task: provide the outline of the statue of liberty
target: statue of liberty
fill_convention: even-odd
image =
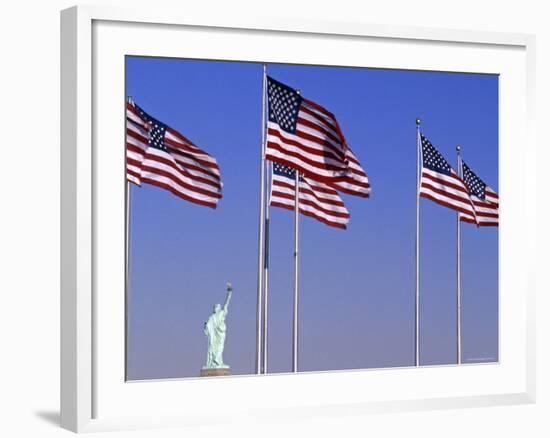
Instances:
[[[213,309],[213,313],[209,317],[207,321],[204,325],[204,332],[208,339],[208,348],[206,364],[203,368],[201,375],[224,375],[229,374],[229,366],[223,363],[223,353],[226,334],[226,327],[225,320],[228,313],[228,307],[232,294],[232,287],[231,283],[227,283],[227,293],[224,305],[216,304]],[[228,372],[212,373],[204,372],[211,369],[226,369]]]

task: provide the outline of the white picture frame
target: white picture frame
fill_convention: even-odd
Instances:
[[[278,417],[293,418],[320,415],[364,414],[370,412],[529,403],[535,399],[534,274],[535,211],[524,205],[535,205],[535,172],[527,166],[529,156],[535,156],[534,122],[534,36],[528,35],[377,25],[362,23],[323,22],[266,17],[198,15],[188,10],[139,10],[79,5],[61,12],[61,254],[61,426],[74,432],[197,424]],[[124,298],[123,280],[124,204],[124,126],[123,59],[126,54],[215,59],[280,62],[493,73],[501,75],[499,136],[501,215],[500,240],[500,363],[490,364],[328,372],[133,383],[124,383]],[[204,402],[218,390],[231,397],[231,406],[207,407]],[[522,154],[511,155],[520,143]],[[181,45],[188,38],[193,47]],[[103,153],[110,145],[114,153]],[[119,293],[104,294],[108,288]],[[287,47],[291,40],[294,52]],[[365,61],[363,51],[371,57]]]

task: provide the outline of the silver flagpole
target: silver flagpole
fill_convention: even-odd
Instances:
[[[298,170],[295,170],[295,225],[294,229],[295,233],[294,250],[294,292],[293,315],[293,356],[292,354],[293,364],[292,371],[296,373],[298,370],[298,263],[299,241],[299,179],[300,175]]]
[[[266,180],[265,178],[266,189],[265,225],[265,239],[264,262],[264,293],[263,330],[263,373],[268,373],[268,290],[269,282],[268,284],[269,262],[269,244],[270,236],[269,229],[270,195],[269,188],[270,174],[269,169],[272,168],[271,163],[266,160],[265,164],[266,166]]]
[[[415,253],[416,263],[415,286],[415,366],[420,366],[420,344],[419,340],[420,320],[420,277],[419,260],[420,228],[419,224],[420,214],[420,202],[419,198],[420,184],[421,149],[420,128],[421,120],[417,117],[416,121],[417,133],[417,172],[416,185],[417,183],[416,192],[416,240],[415,247],[416,255]]]
[[[296,168],[295,173],[295,223],[294,229],[295,233],[294,246],[294,285],[293,308],[293,345],[292,362],[293,360],[292,370],[295,374],[298,370],[298,273],[299,265],[298,267],[299,255],[299,189],[300,191],[299,183],[300,173]],[[296,90],[299,95],[301,90]]]
[[[462,357],[461,349],[462,351],[461,342],[461,232],[460,213],[457,213],[457,227],[456,234],[457,238],[456,269],[457,280],[456,289],[456,314],[457,322],[456,320],[457,340],[457,365],[462,363],[461,357]],[[456,145],[458,173],[459,177],[462,178],[461,146]]]
[[[129,312],[130,298],[130,263],[129,242],[130,238],[131,190],[130,181],[126,180],[126,199],[125,222],[126,229],[125,232],[125,302],[126,309],[125,316],[125,331],[126,329],[125,338],[125,368],[124,370],[125,380],[128,380],[127,374],[128,366],[128,347],[127,342],[129,330],[129,325],[130,321],[129,318],[130,310]],[[132,97],[128,95],[127,99],[127,103],[133,102]],[[125,124],[127,124],[126,117],[125,119]],[[125,126],[125,133],[127,128]]]
[[[261,353],[262,343],[262,295],[264,266],[265,212],[265,109],[266,87],[266,65],[263,63],[262,84],[262,114],[261,141],[260,184],[259,234],[258,240],[258,272],[257,293],[256,350],[256,362],[255,366],[256,374],[261,374],[262,357]]]
[[[130,271],[129,267],[130,263],[129,243],[130,235],[130,210],[131,204],[130,200],[131,190],[130,183],[127,179],[126,184],[126,209],[125,213],[126,217],[125,250],[125,256],[126,260],[125,273],[126,286],[125,293],[126,308],[125,317],[125,327],[126,331],[125,340],[125,367],[124,372],[125,376],[125,380],[128,380],[127,374],[128,366],[128,347],[127,342],[129,330],[129,314],[130,294],[129,290],[130,284],[130,276],[129,278]]]

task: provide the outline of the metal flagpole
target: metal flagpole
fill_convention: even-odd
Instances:
[[[269,271],[269,241],[270,237],[269,230],[270,194],[268,191],[270,186],[269,181],[269,177],[270,173],[268,169],[272,168],[271,163],[266,160],[265,164],[266,166],[266,179],[265,177],[266,193],[265,220],[265,232],[264,265],[264,275],[263,279],[264,283],[263,287],[264,291],[263,304],[264,302],[263,319],[263,373],[268,373],[268,293],[269,279],[268,275]]]
[[[456,234],[457,238],[456,269],[457,280],[456,289],[456,314],[457,322],[456,320],[457,340],[457,364],[461,364],[462,349],[461,346],[461,230],[460,213],[457,212],[457,227]],[[462,173],[461,150],[460,144],[456,146],[457,158],[458,174],[461,179],[463,177]]]
[[[293,307],[293,332],[292,371],[296,373],[298,370],[298,273],[299,265],[298,267],[299,255],[299,192],[300,188],[299,184],[300,174],[296,168],[295,173],[295,197],[294,201],[295,206],[294,241],[294,284]],[[301,90],[296,90],[299,95]]]
[[[126,307],[125,318],[125,327],[126,331],[125,340],[125,367],[124,372],[125,376],[125,380],[127,380],[127,372],[128,368],[127,363],[128,353],[127,342],[129,330],[129,294],[130,278],[129,276],[130,272],[129,268],[130,262],[129,257],[130,255],[129,250],[130,228],[130,210],[131,204],[130,199],[131,191],[130,182],[126,180],[126,209],[125,213],[126,217],[125,250],[125,259],[126,263],[125,270],[125,281],[126,285],[125,294]]]
[[[294,291],[293,314],[293,356],[292,354],[293,363],[292,372],[298,372],[298,262],[299,240],[299,178],[300,176],[298,170],[295,170],[295,224],[294,229],[295,233],[294,246]]]
[[[125,338],[125,366],[124,368],[125,380],[127,380],[128,361],[128,348],[127,344],[129,329],[130,320],[129,319],[130,310],[129,312],[130,298],[129,292],[130,284],[130,254],[129,250],[130,230],[131,187],[130,182],[126,178],[126,192],[125,227],[126,225],[125,234],[125,305],[126,309],[125,314],[125,331],[126,329]],[[127,103],[131,103],[133,101],[131,96],[127,96]],[[124,123],[127,124],[126,118]]]
[[[257,298],[256,347],[256,374],[261,374],[262,357],[261,353],[262,343],[262,297],[264,264],[265,214],[265,109],[266,87],[266,65],[263,63],[262,84],[262,116],[261,139],[260,184],[260,202],[259,221],[258,266]]]
[[[126,263],[126,282],[127,286],[129,282],[129,248],[130,226],[130,216],[131,198],[130,200],[131,192],[130,181],[126,181],[126,230],[125,241]]]
[[[420,238],[419,234],[420,230],[419,222],[420,216],[420,201],[419,197],[420,183],[421,149],[420,128],[421,120],[417,117],[416,121],[417,135],[417,157],[416,200],[416,235],[415,252],[416,263],[415,286],[415,366],[420,366],[420,345],[419,340],[420,318],[420,281],[419,258],[419,248]]]

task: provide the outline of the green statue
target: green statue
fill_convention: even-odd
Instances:
[[[204,325],[204,332],[208,339],[208,348],[206,364],[202,369],[220,369],[229,368],[229,366],[223,363],[223,353],[226,334],[226,326],[225,321],[228,311],[228,307],[232,294],[232,287],[231,283],[227,283],[227,293],[224,305],[216,304],[212,313]]]

